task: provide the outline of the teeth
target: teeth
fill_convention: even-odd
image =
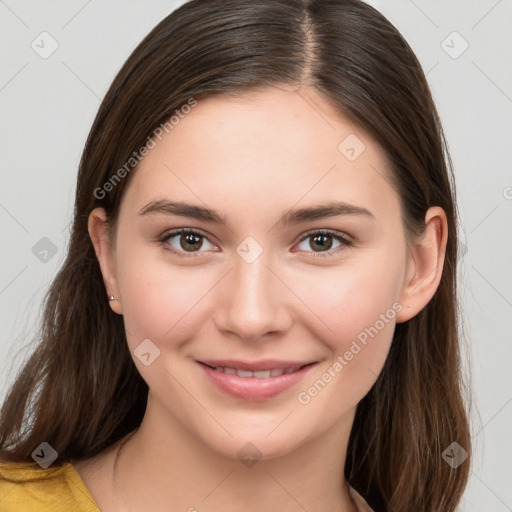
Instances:
[[[271,373],[271,371],[269,370],[267,371],[258,371],[254,372],[254,377],[261,378],[269,378]]]
[[[301,366],[296,366],[284,370],[282,369],[276,369],[260,371],[255,371],[255,372],[232,368],[226,367],[214,367],[215,371],[223,372],[230,375],[236,375],[243,378],[253,377],[258,378],[267,378],[280,376],[280,375],[293,373],[301,368]]]
[[[251,371],[248,371],[237,369],[236,372],[239,377],[253,377],[254,375],[255,374]]]

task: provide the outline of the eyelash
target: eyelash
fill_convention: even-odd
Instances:
[[[299,244],[306,240],[315,236],[322,235],[330,236],[342,244],[338,248],[327,251],[321,252],[307,251],[309,252],[313,252],[314,258],[319,257],[330,257],[336,254],[345,247],[349,247],[353,245],[353,242],[345,236],[338,232],[326,229],[307,232],[299,241]],[[172,249],[167,242],[170,239],[183,234],[192,234],[202,238],[209,238],[204,234],[197,230],[189,228],[180,228],[164,234],[157,241],[167,250],[180,257],[196,257],[200,255],[200,252],[196,252],[186,253]]]

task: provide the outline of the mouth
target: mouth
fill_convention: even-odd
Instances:
[[[218,389],[232,396],[246,400],[264,400],[275,396],[297,384],[317,362],[284,361],[270,360],[253,363],[229,360],[217,360],[213,361],[196,361],[208,377],[210,381],[214,383]]]

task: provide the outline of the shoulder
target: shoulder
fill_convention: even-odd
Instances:
[[[44,469],[40,467],[35,463],[21,462],[8,462],[0,460],[0,507],[3,512],[20,512],[28,510],[35,512],[66,512],[70,510],[78,512],[100,512],[83,481],[70,463],[66,462],[62,464]]]
[[[374,510],[369,506],[367,502],[362,496],[355,488],[351,487],[350,486],[350,491],[358,508],[361,512],[374,512]]]

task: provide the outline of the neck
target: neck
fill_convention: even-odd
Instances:
[[[152,414],[148,411],[139,429],[124,438],[119,445],[113,466],[113,499],[117,510],[129,512],[137,510],[176,512],[186,511],[191,512],[237,510],[252,512],[264,510],[278,510],[285,512],[300,510],[329,510],[339,512],[358,512],[357,507],[350,493],[343,471],[352,417],[343,428],[324,434],[321,439],[311,441],[290,453],[267,460],[263,458],[243,461],[221,455],[204,446],[174,424],[170,435],[169,427],[153,420]]]

